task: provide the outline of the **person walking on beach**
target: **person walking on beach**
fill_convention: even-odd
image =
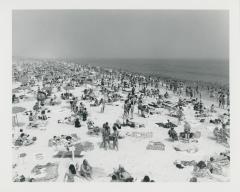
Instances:
[[[223,93],[222,98],[222,107],[224,110],[225,106],[225,95]]]
[[[123,119],[123,124],[125,124],[126,120],[127,118],[128,120],[128,105],[127,100],[126,100],[123,107],[124,108]]]
[[[130,106],[131,119],[133,119],[134,107],[134,102],[132,98]]]
[[[101,109],[101,113],[104,113],[105,109],[105,99],[102,98],[100,103],[102,104]]]
[[[102,138],[102,142],[101,147],[102,145],[105,150],[110,147],[110,128],[108,124],[108,123],[107,121],[104,125],[103,123]]]
[[[119,133],[115,125],[113,128],[113,135],[112,133],[113,139],[113,149],[117,150],[118,152],[119,148],[118,145],[118,141]]]

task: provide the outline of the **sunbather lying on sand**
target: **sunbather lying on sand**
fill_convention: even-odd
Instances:
[[[88,134],[93,135],[91,134],[95,135],[99,135],[100,133],[100,128],[97,126],[95,126],[93,121],[89,120],[87,123],[88,130]]]
[[[34,143],[37,139],[36,137],[29,138],[30,135],[28,134],[23,133],[21,129],[20,132],[20,134],[18,138],[15,140],[14,145],[17,146],[27,146]]]
[[[73,125],[74,123],[75,118],[72,116],[68,116],[70,117],[66,117],[62,120],[58,120],[58,123],[69,124],[69,125]]]
[[[115,169],[112,175],[112,181],[125,182],[133,182],[134,178],[124,169],[124,166],[123,168],[120,164],[119,167],[116,171]]]

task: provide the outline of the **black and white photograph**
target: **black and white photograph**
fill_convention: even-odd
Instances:
[[[10,0],[1,2],[0,10],[1,32],[0,38],[1,88],[1,135],[0,144],[2,156],[1,160],[0,191],[102,191],[179,191],[232,191],[237,186],[239,175],[239,98],[239,62],[240,2],[236,0],[186,0],[178,1],[150,0],[108,1],[83,0],[53,1]]]
[[[12,17],[12,182],[226,182],[230,181],[230,104],[229,81],[229,12],[225,10],[79,10],[12,10]]]

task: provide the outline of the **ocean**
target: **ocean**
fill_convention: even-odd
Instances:
[[[103,67],[115,69],[121,69],[126,70],[131,72],[135,72],[149,74],[155,74],[164,77],[168,77],[180,79],[185,80],[201,81],[206,82],[216,83],[224,85],[229,85],[229,64],[228,60],[185,60],[181,59],[177,60],[165,59],[75,59],[74,62],[81,64],[91,64],[91,65]]]

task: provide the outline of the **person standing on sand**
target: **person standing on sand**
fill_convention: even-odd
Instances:
[[[102,103],[101,112],[104,113],[105,109],[105,99],[102,99],[101,105]]]
[[[227,94],[227,109],[229,107],[230,103],[230,99],[229,92]]]
[[[221,108],[222,104],[222,95],[221,93],[218,99],[219,104],[219,108]]]
[[[222,98],[222,107],[224,110],[225,106],[225,95],[223,93]]]
[[[132,98],[131,101],[130,105],[130,109],[131,119],[133,119],[134,107],[134,98]]]
[[[110,137],[109,139],[110,135],[110,128],[107,121],[104,125],[103,123],[102,138],[102,142],[101,147],[102,145],[105,150],[110,147]],[[108,148],[107,146],[108,144]]]
[[[116,149],[118,151],[119,150],[118,145],[118,141],[119,133],[116,127],[114,125],[113,130],[114,131],[112,135],[113,137],[113,149]]]
[[[184,137],[187,139],[189,139],[191,128],[190,124],[186,121],[183,123],[185,123],[184,126],[184,132],[186,136]]]

